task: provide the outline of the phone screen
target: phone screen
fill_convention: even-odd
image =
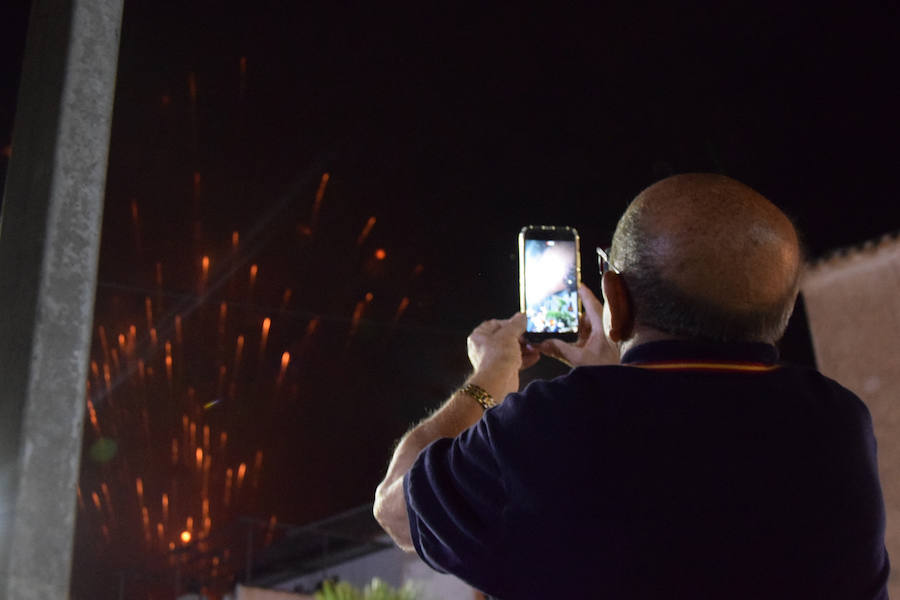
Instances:
[[[577,258],[577,248],[575,240],[545,239],[524,238],[524,295],[527,324],[526,331],[534,333],[555,334],[577,332],[579,316]]]

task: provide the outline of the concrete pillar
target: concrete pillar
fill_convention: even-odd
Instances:
[[[887,238],[878,243],[867,245],[816,264],[809,269],[802,287],[817,363],[820,371],[856,393],[867,405],[871,414],[878,445],[879,470],[887,512],[886,543],[893,565],[889,586],[890,597],[900,598],[900,457],[900,331],[900,239]]]
[[[0,600],[68,598],[85,391],[114,88],[123,0],[33,0],[31,14],[0,224]]]

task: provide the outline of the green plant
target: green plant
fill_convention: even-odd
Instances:
[[[315,593],[316,600],[417,600],[418,594],[412,583],[408,582],[400,588],[395,588],[375,577],[370,583],[361,590],[346,582],[339,582],[325,581],[321,591]]]

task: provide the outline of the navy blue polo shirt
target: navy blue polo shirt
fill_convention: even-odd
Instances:
[[[439,439],[423,450],[403,481],[412,537],[417,553],[433,568],[454,575],[497,598],[887,598],[888,557],[884,546],[885,512],[877,471],[875,440],[868,408],[850,391],[812,369],[778,365],[776,348],[763,344],[725,345],[663,340],[635,347],[615,366],[580,367],[553,381],[536,381],[487,412],[478,423],[454,439]]]

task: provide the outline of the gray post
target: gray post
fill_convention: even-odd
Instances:
[[[31,15],[0,226],[0,600],[68,598],[85,391],[110,129],[123,0],[33,0]]]

